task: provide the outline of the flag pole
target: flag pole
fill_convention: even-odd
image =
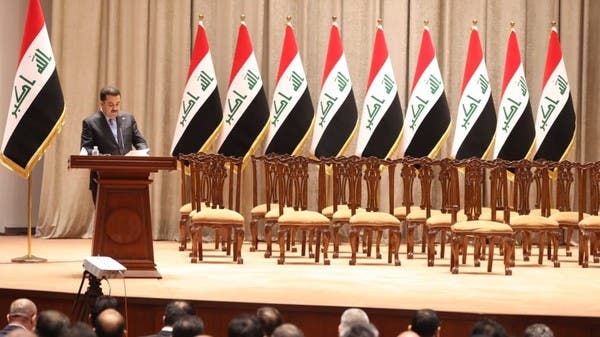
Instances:
[[[47,262],[46,258],[37,257],[31,254],[32,239],[32,180],[31,173],[28,177],[28,215],[27,238],[27,254],[24,256],[14,258],[10,261],[17,263],[36,263]]]

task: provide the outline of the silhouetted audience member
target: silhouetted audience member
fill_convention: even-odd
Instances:
[[[530,325],[525,329],[524,333],[524,337],[554,337],[553,331],[546,325],[541,323],[537,323],[535,324]]]
[[[352,326],[356,324],[370,324],[369,318],[365,311],[361,309],[357,308],[349,308],[344,311],[340,318],[340,323],[338,327],[338,333],[340,337]]]
[[[6,335],[8,337],[37,337],[37,335],[32,331],[25,329],[17,329],[13,330]]]
[[[94,329],[96,326],[96,320],[99,314],[103,311],[107,309],[111,309],[118,310],[118,303],[117,299],[111,296],[107,295],[103,295],[96,298],[96,299],[90,308],[90,312],[88,317],[89,323]]]
[[[36,321],[35,332],[38,337],[59,337],[63,335],[65,330],[69,327],[70,323],[69,318],[65,314],[55,310],[46,310],[39,313]]]
[[[97,337],[95,332],[94,331],[91,326],[83,322],[75,322],[65,330],[62,336],[63,337]]]
[[[160,331],[156,334],[150,335],[146,337],[168,337],[172,336],[173,324],[178,320],[183,317],[187,315],[196,315],[196,312],[194,308],[189,302],[185,301],[178,300],[176,301],[172,301],[167,304],[165,308],[165,312],[163,316],[163,326]]]
[[[417,333],[411,330],[406,330],[398,335],[397,337],[420,337]]]
[[[172,337],[194,337],[198,335],[202,335],[204,332],[204,324],[203,320],[199,317],[194,315],[184,315],[175,322],[172,327]]]
[[[231,320],[228,326],[228,337],[263,337],[263,333],[261,327],[260,321],[256,316],[248,314],[243,314]]]
[[[276,328],[283,324],[283,321],[280,313],[278,309],[268,306],[258,308],[257,312],[257,316],[260,322],[262,331],[264,336],[267,337],[271,336]]]
[[[6,337],[11,331],[24,329],[25,330],[32,331],[36,323],[37,313],[37,307],[32,301],[26,298],[20,298],[13,301],[9,307],[9,311],[6,317],[8,324],[4,328],[0,330],[0,337]]]
[[[298,327],[294,325],[289,323],[285,323],[276,328],[272,333],[272,337],[304,337],[303,333]]]
[[[96,323],[95,332],[98,337],[120,337],[125,336],[125,322],[123,316],[115,309],[110,308],[104,310],[100,312],[96,319]]]
[[[352,325],[347,329],[346,329],[341,337],[377,337],[379,333],[375,326],[369,323],[357,323]]]
[[[430,337],[439,336],[441,325],[440,327],[441,322],[437,314],[434,310],[428,309],[422,309],[416,311],[413,316],[410,324],[408,329],[416,333],[421,337]]]
[[[470,334],[470,337],[474,337],[477,335],[488,337],[508,337],[508,336],[503,326],[499,323],[490,319],[484,319],[475,323]]]

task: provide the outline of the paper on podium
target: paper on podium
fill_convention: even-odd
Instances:
[[[88,153],[85,147],[82,147],[80,151],[79,155],[88,155]]]
[[[127,156],[149,156],[149,148],[145,149],[137,150],[132,150],[125,155]]]

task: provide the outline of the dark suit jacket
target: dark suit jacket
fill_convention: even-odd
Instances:
[[[146,337],[170,337],[172,336],[172,332],[170,331],[164,330],[164,327],[158,334],[145,336]]]
[[[148,148],[146,141],[138,129],[137,124],[133,115],[127,112],[120,112],[116,118],[117,126],[117,140],[116,140],[104,115],[101,111],[97,112],[83,120],[81,139],[81,147],[85,148],[90,155],[94,146],[97,146],[101,154],[120,155],[125,155],[134,147],[139,150]],[[95,185],[93,171],[90,180],[90,189]]]
[[[18,329],[23,329],[23,327],[19,325],[16,325],[10,324],[1,329],[0,332],[0,337],[3,337],[7,335],[12,331]]]

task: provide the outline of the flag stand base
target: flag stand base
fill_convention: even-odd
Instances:
[[[19,257],[13,258],[10,260],[15,263],[42,263],[47,262],[47,258],[38,257],[30,254],[28,255],[23,256]]]

